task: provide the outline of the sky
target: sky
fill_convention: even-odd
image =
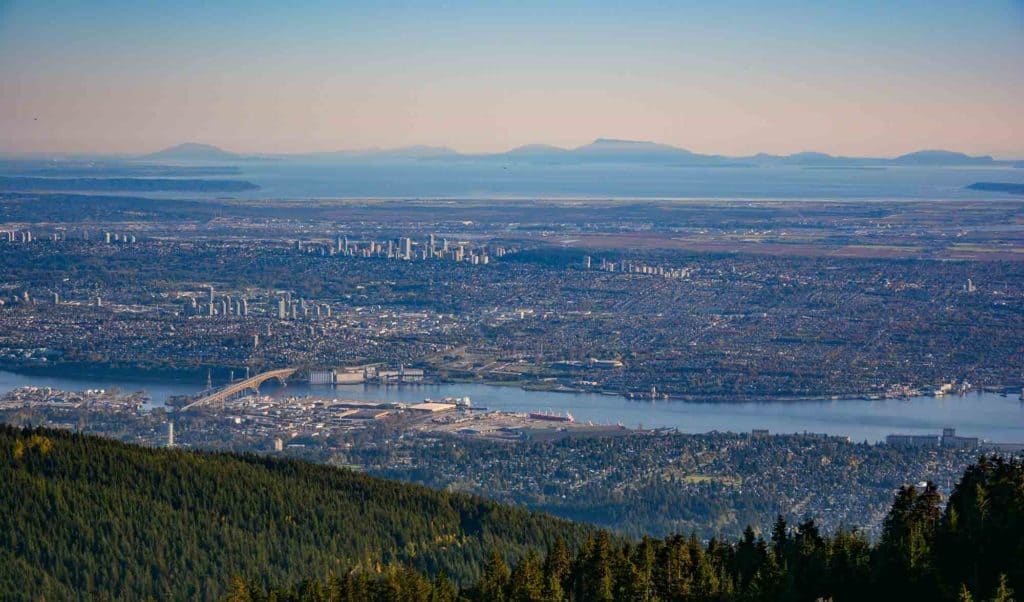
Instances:
[[[187,141],[213,144],[232,151],[278,153],[429,145],[446,146],[465,152],[494,152],[533,142],[573,147],[600,137],[658,141],[699,152],[734,155],[818,151],[847,155],[891,156],[915,150],[938,148],[1024,159],[1024,0],[1000,1],[708,2],[508,0],[331,2],[193,1],[157,2],[0,0],[0,152],[143,153]]]

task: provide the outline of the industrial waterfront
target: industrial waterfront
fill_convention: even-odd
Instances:
[[[579,421],[649,428],[667,427],[690,433],[721,432],[748,432],[755,429],[767,429],[773,433],[797,433],[808,432],[848,436],[854,441],[879,442],[891,433],[936,434],[946,427],[955,427],[959,433],[1001,443],[1024,443],[1024,404],[1016,396],[982,392],[936,397],[931,396],[883,400],[820,400],[789,402],[765,402],[707,403],[670,400],[632,401],[619,396],[584,393],[536,391],[471,383],[393,386],[345,385],[335,387],[292,383],[285,387],[268,382],[261,391],[274,397],[297,396],[411,403],[447,397],[470,397],[476,407],[507,412],[549,411],[571,414]],[[43,386],[66,390],[101,389],[116,388],[126,393],[142,390],[149,396],[148,407],[158,407],[172,395],[193,395],[205,386],[202,382],[177,382],[122,379],[87,379],[29,375],[0,371],[0,394],[21,386]]]

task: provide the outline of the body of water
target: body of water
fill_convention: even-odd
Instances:
[[[859,199],[973,199],[1020,198],[1004,193],[982,192],[964,188],[970,184],[981,181],[1024,183],[1024,169],[1004,167],[888,167],[880,169],[822,169],[793,166],[763,167],[701,167],[650,165],[564,165],[449,163],[429,161],[401,164],[320,163],[283,161],[246,163],[237,177],[260,185],[260,190],[234,195],[243,198],[568,198],[628,199],[641,198],[716,199],[801,199],[824,200]]]
[[[878,442],[890,433],[937,434],[945,427],[957,428],[958,434],[1004,443],[1024,443],[1024,404],[1015,395],[1003,396],[991,393],[973,393],[940,397],[919,397],[906,400],[831,400],[783,402],[704,403],[662,400],[654,401],[630,401],[618,396],[582,393],[541,392],[479,384],[452,384],[391,387],[352,385],[333,387],[292,384],[284,388],[268,382],[262,391],[273,396],[305,395],[362,400],[417,402],[427,398],[439,399],[446,396],[470,396],[475,406],[504,411],[541,411],[571,412],[577,420],[599,423],[621,423],[629,427],[672,427],[684,432],[699,433],[714,431],[746,432],[762,428],[778,433],[814,432],[848,436],[857,441]],[[193,394],[205,386],[203,382],[159,382],[116,379],[84,379],[26,375],[0,371],[0,392],[27,385],[44,386],[70,390],[93,388],[117,388],[125,392],[145,390],[158,406],[170,395]]]

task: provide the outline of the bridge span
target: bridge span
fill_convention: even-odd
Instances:
[[[287,378],[293,375],[298,370],[294,368],[285,368],[266,371],[246,379],[231,383],[182,407],[181,411],[187,410],[204,405],[223,401],[241,392],[249,390],[258,393],[260,385],[269,379],[276,379],[284,384]]]

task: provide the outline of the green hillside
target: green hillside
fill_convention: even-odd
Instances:
[[[400,562],[432,575],[443,571],[459,582],[475,581],[489,551],[497,548],[505,557],[519,559],[529,550],[543,549],[561,536],[571,543],[581,541],[589,529],[543,515],[478,499],[375,478],[322,465],[257,457],[140,448],[103,439],[49,430],[24,431],[0,425],[0,593],[34,599],[86,598],[103,591],[119,599],[210,599],[228,590],[230,576],[244,576],[258,584],[282,583],[358,567],[371,568]]]
[[[543,558],[530,554],[510,568],[496,551],[489,556],[481,578],[475,585],[456,593],[449,584],[398,566],[379,574],[355,571],[321,580],[312,579],[269,591],[237,579],[232,582],[230,602],[328,602],[414,600],[422,602],[439,602],[443,600],[541,602],[637,601],[724,602],[828,601],[835,602],[886,601],[1013,602],[1024,592],[1024,461],[984,457],[968,469],[946,502],[934,485],[902,487],[895,496],[880,540],[873,545],[859,532],[841,531],[832,536],[820,532],[812,519],[790,526],[779,517],[769,536],[759,536],[748,528],[740,540],[702,542],[695,537],[671,536],[665,538],[615,542],[604,532],[599,532],[580,546],[574,555],[557,543]]]
[[[607,532],[474,498],[387,481],[321,465],[261,457],[148,449],[64,432],[0,428],[0,599],[224,599],[232,602],[509,601],[553,602],[603,600],[755,601],[966,600],[1009,602],[1024,589],[1024,461],[984,457],[968,469],[947,500],[934,485],[902,487],[896,494],[877,543],[856,532],[822,533],[812,519],[788,526],[780,517],[769,535],[748,529],[739,541],[701,540],[680,535],[636,541],[614,538]]]

